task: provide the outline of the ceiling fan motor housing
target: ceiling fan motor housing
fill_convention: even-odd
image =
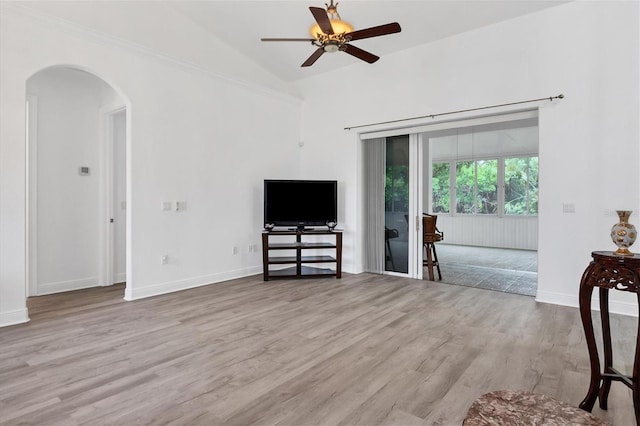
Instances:
[[[338,51],[341,50],[340,42],[331,40],[329,41],[325,42],[323,46],[324,51],[328,53],[333,53]]]

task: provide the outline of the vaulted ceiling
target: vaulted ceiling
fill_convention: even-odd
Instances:
[[[259,41],[261,37],[309,37],[309,27],[315,22],[308,6],[324,7],[323,1],[247,1],[243,0],[225,1],[202,1],[48,1],[24,2],[24,6],[105,35],[140,45],[150,49],[162,49],[161,43],[179,43],[186,49],[195,46],[206,46],[207,41],[200,36],[198,40],[189,40],[181,29],[188,25],[196,27],[217,42],[221,41],[250,59],[284,82],[294,81],[350,65],[369,67],[373,66],[343,53],[325,54],[312,67],[300,68],[301,63],[316,49],[308,42],[290,42],[268,43]],[[381,61],[394,59],[386,57],[391,53],[513,18],[567,2],[567,0],[474,0],[380,1],[344,0],[339,2],[339,12],[343,20],[350,22],[356,30],[397,21],[403,29],[400,33],[353,42],[357,46],[381,57]],[[201,49],[200,55],[211,55],[215,60],[216,51]]]

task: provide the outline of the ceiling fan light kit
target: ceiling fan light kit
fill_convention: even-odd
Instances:
[[[337,5],[331,0],[330,4],[326,5],[326,9],[315,7],[308,7],[317,22],[310,28],[311,39],[297,38],[262,38],[261,41],[306,41],[317,47],[316,51],[300,66],[305,67],[310,66],[326,52],[331,53],[342,51],[369,63],[375,63],[379,57],[350,44],[351,41],[391,34],[402,31],[400,25],[396,22],[354,31],[352,26],[341,19],[337,11]]]
[[[352,32],[354,30],[352,26],[348,23],[339,19],[331,19],[330,21],[334,34],[344,34]],[[319,39],[321,35],[324,35],[318,23],[315,23],[310,30],[310,35],[315,38]]]
[[[329,53],[333,53],[338,51],[340,50],[340,46],[338,42],[334,41],[328,41],[323,45],[321,46],[325,52]]]

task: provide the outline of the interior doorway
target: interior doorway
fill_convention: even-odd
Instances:
[[[376,273],[397,274],[420,279],[433,276],[423,263],[427,255],[423,245],[423,216],[436,216],[438,229],[444,235],[433,244],[440,249],[437,260],[441,270],[442,282],[531,295],[535,295],[537,285],[538,193],[538,113],[536,109],[436,123],[407,129],[383,130],[359,135],[364,144],[365,202],[369,212],[372,208],[385,214],[366,214],[365,223],[371,244],[366,245],[365,270]],[[503,278],[510,280],[509,285],[498,282]]]
[[[422,139],[426,145],[424,164],[428,172],[424,174],[425,204],[429,213],[438,216],[438,226],[445,238],[436,244],[444,282],[454,284],[531,296],[535,296],[537,289],[538,184],[538,122],[535,116],[513,120],[508,120],[465,127],[459,127],[424,133]]]
[[[104,280],[107,285],[126,282],[126,214],[127,208],[126,193],[126,131],[127,121],[125,108],[119,108],[105,113],[103,119],[106,124],[106,150],[108,151],[103,163],[105,168],[108,172],[105,177],[106,183],[106,209],[110,212],[106,238],[108,251],[105,261],[108,273]]]
[[[127,183],[126,152],[128,128],[125,100],[106,82],[92,73],[68,66],[56,66],[39,71],[27,80],[28,209],[28,279],[27,296],[33,296],[64,292],[91,287],[108,285],[126,280],[125,264],[127,243],[126,218],[126,201]]]

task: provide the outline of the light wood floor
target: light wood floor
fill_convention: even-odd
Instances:
[[[460,424],[474,398],[498,388],[535,391],[577,405],[587,391],[590,364],[577,309],[537,303],[530,297],[416,280],[364,274],[332,279],[263,282],[260,275],[133,302],[124,302],[122,285],[29,299],[31,323],[0,329],[0,424],[117,425],[160,424],[185,425],[330,425],[372,424],[403,425]],[[630,372],[636,323],[635,318],[614,316],[612,320],[617,368]],[[620,383],[613,383],[607,412],[594,408],[594,414],[616,425],[634,425],[631,392]]]

